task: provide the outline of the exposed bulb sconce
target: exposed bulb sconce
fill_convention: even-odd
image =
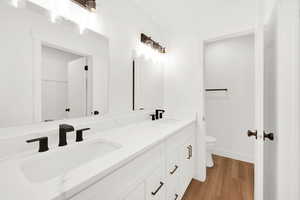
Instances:
[[[92,12],[95,12],[96,10],[96,0],[71,0],[83,7],[87,9]]]
[[[149,46],[153,49],[158,51],[160,53],[165,54],[166,52],[166,48],[161,46],[158,42],[154,41],[151,37],[149,37],[143,33],[141,35],[141,42],[147,45],[148,46]]]

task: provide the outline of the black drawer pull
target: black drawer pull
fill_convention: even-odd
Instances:
[[[162,182],[160,182],[160,185],[155,192],[150,193],[154,196],[158,193],[163,186],[165,184]]]
[[[178,194],[175,194],[175,199],[173,200],[177,200],[179,196]]]
[[[169,173],[172,175],[176,172],[179,167],[176,165],[175,166],[174,170]]]

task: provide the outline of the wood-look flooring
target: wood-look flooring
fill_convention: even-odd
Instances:
[[[186,192],[182,200],[253,200],[254,190],[254,165],[252,164],[227,158],[218,156],[213,156],[214,158],[215,166],[212,168],[207,168],[207,179],[204,183],[193,180]]]

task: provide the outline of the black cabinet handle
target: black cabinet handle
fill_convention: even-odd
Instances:
[[[174,170],[173,170],[169,173],[172,175],[176,172],[179,167],[176,165],[175,166]]]
[[[175,194],[175,199],[173,200],[177,200],[179,196],[178,194]]]
[[[160,182],[160,186],[156,189],[156,191],[151,193],[154,197],[160,190],[163,186],[165,184],[162,182]]]
[[[192,145],[190,145],[186,148],[188,149],[188,155],[187,159],[191,159],[193,155],[193,149]]]

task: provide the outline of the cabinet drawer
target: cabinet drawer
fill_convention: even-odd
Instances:
[[[180,177],[181,187],[181,192],[184,193],[191,181],[195,174],[195,135],[193,135],[185,141],[182,145],[181,148],[180,161],[183,173],[181,173],[181,179]]]
[[[166,178],[167,182],[166,189],[166,200],[174,200],[175,198],[175,194],[179,193],[178,192],[178,184],[180,184],[179,176],[180,172],[181,168],[180,170],[179,153],[178,148],[177,148],[172,151],[167,153],[166,158]]]
[[[177,174],[180,169],[179,154],[179,149],[178,151],[179,144],[178,147],[173,149],[168,149],[166,153],[166,170],[167,178],[172,177]]]
[[[152,173],[146,180],[146,192],[147,200],[163,200],[165,199],[166,183],[165,176],[164,172],[163,167],[160,167]]]
[[[180,181],[180,176],[181,175],[178,174],[174,175],[175,176],[169,178],[167,182],[166,193],[166,200],[180,200],[181,196],[181,193],[179,185],[181,184]]]

